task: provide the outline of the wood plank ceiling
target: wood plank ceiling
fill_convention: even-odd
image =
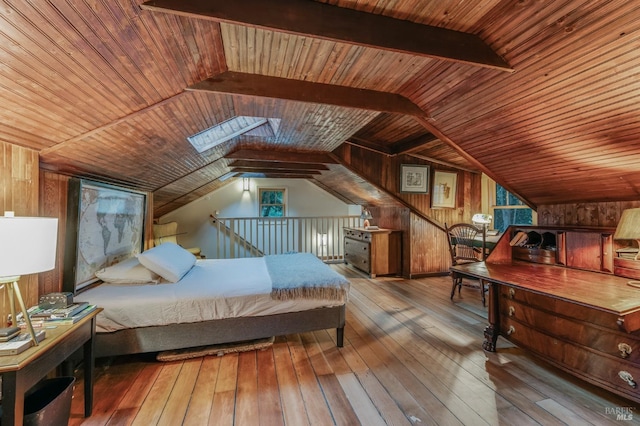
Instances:
[[[638,199],[640,190],[640,48],[640,4],[628,1],[438,0],[313,0],[157,1],[142,5],[141,0],[67,0],[34,2],[15,0],[0,5],[0,140],[38,150],[45,169],[120,183],[154,193],[156,217],[224,185],[219,178],[231,172],[260,171],[308,176],[350,202],[387,204],[393,201],[341,165],[321,162],[310,170],[293,164],[298,151],[308,156],[329,153],[345,142],[387,155],[411,155],[446,167],[485,172],[533,205]],[[241,135],[200,155],[185,138],[238,115],[282,119],[277,134],[265,136]],[[235,151],[279,152],[278,161],[233,157]]]

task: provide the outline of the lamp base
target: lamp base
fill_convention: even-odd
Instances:
[[[9,298],[12,322],[14,326],[18,326],[15,303],[16,298],[17,299],[27,327],[27,331],[28,331],[35,346],[38,345],[38,341],[21,294],[17,281],[19,280],[20,276],[15,276],[13,277],[3,277],[0,282],[6,284]]]
[[[368,219],[364,220],[363,226],[365,229],[369,227],[370,225],[370,223]]]

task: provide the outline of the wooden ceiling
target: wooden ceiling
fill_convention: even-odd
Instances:
[[[640,5],[630,1],[438,0],[279,0],[168,0],[143,3],[139,0],[68,0],[31,2],[18,0],[0,6],[0,140],[40,151],[42,168],[124,184],[154,193],[156,217],[226,184],[219,179],[231,172],[261,172],[310,178],[350,202],[390,202],[376,190],[343,166],[324,159],[305,169],[294,157],[309,158],[329,153],[345,142],[387,155],[410,155],[449,167],[486,173],[533,205],[640,199]],[[239,115],[282,119],[276,135],[243,134],[200,155],[185,138]],[[235,152],[259,153],[258,158],[241,158]]]

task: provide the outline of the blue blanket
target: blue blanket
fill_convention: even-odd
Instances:
[[[311,253],[297,253],[291,254],[265,256],[265,261],[272,283],[271,297],[278,300],[285,300],[301,298],[336,300],[346,300],[350,284],[343,276],[333,270]]]

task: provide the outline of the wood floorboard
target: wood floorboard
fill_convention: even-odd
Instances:
[[[331,266],[351,280],[352,287],[348,304],[344,348],[336,348],[335,330],[323,330],[276,338],[273,346],[264,350],[196,358],[182,361],[158,362],[152,354],[100,359],[96,361],[93,416],[83,419],[82,371],[78,372],[72,405],[70,425],[291,425],[514,425],[615,425],[615,410],[631,408],[637,425],[640,414],[637,404],[590,385],[538,359],[501,338],[496,353],[485,353],[481,347],[487,314],[478,290],[465,288],[450,301],[451,280],[447,277],[433,277],[407,280],[395,277],[370,278],[344,265]]]

